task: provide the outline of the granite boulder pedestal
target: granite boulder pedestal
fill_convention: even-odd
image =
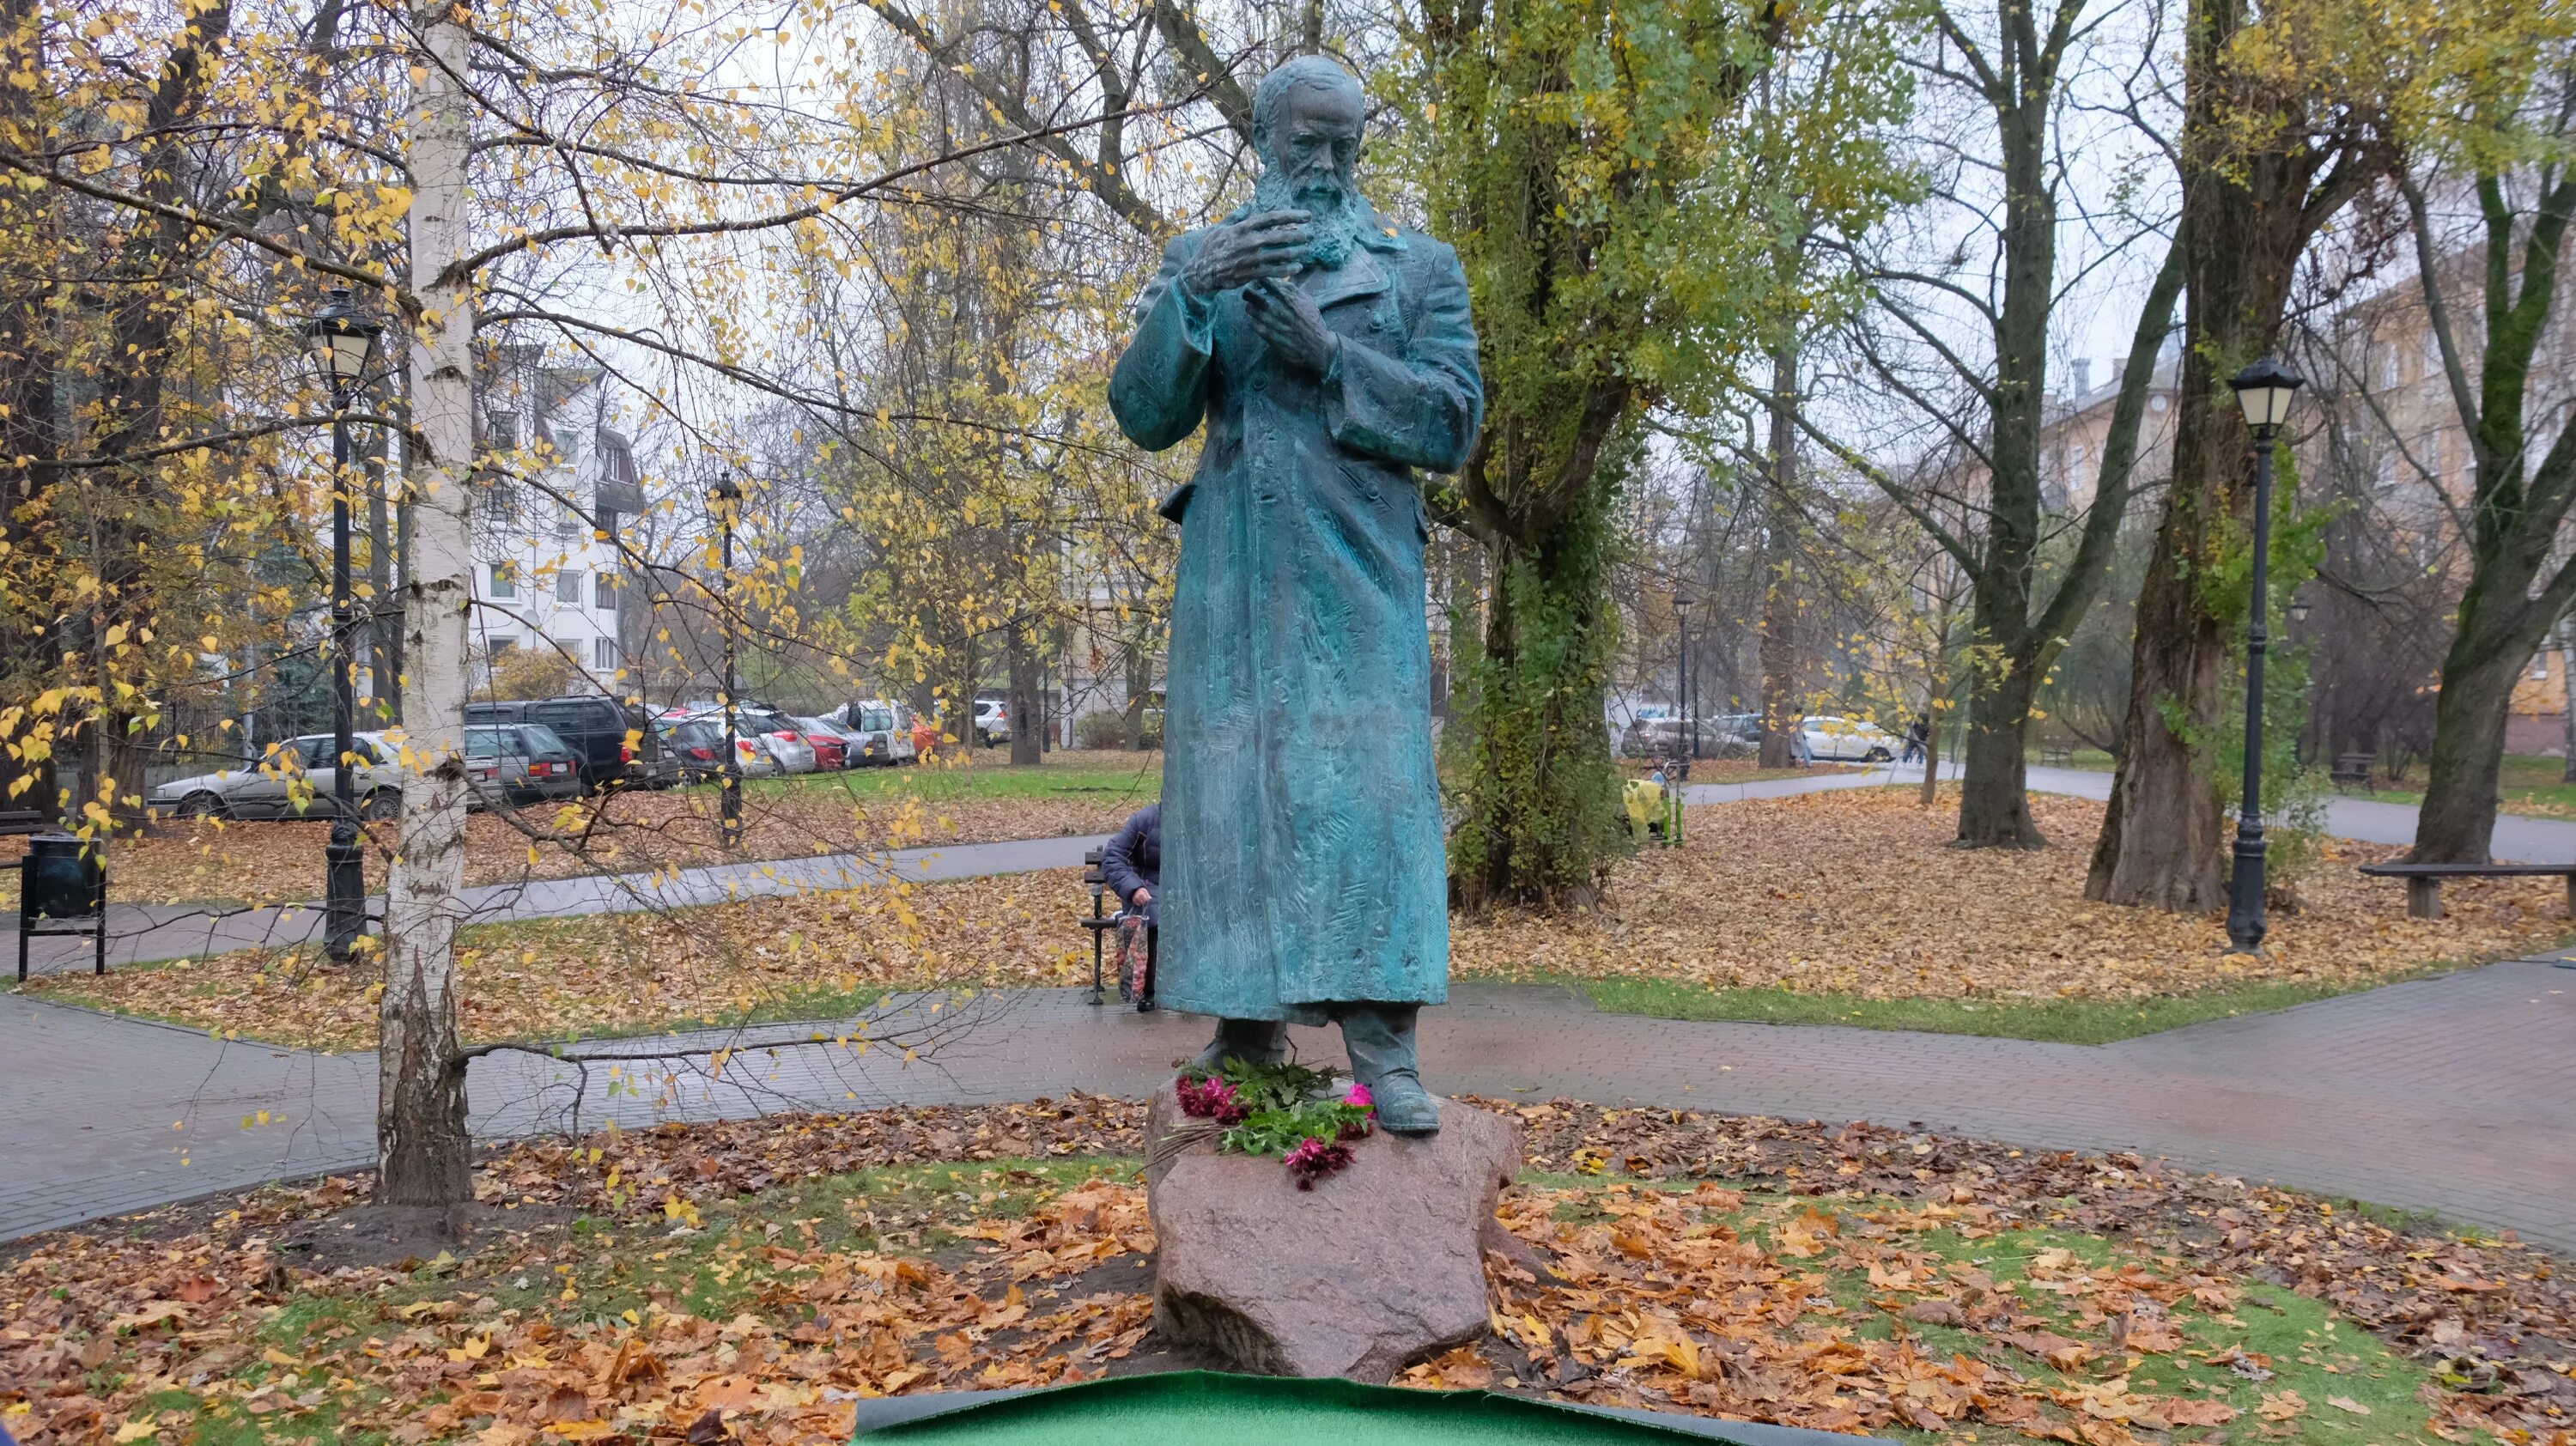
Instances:
[[[1379,1132],[1352,1144],[1354,1163],[1303,1191],[1278,1158],[1218,1153],[1213,1122],[1186,1117],[1169,1082],[1153,1098],[1147,1127],[1149,1208],[1157,1239],[1154,1328],[1166,1341],[1211,1352],[1241,1372],[1384,1382],[1408,1366],[1480,1337],[1489,1325],[1483,1254],[1501,1231],[1494,1216],[1498,1194],[1521,1167],[1522,1147],[1518,1122],[1449,1100],[1439,1100],[1441,1130],[1420,1139]]]

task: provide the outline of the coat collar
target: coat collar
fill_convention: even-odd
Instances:
[[[1387,266],[1378,259],[1371,248],[1364,247],[1353,251],[1341,266],[1327,270],[1311,268],[1300,274],[1299,281],[1319,309],[1350,300],[1378,295],[1388,290],[1391,284]]]

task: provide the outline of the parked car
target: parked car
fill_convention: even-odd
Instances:
[[[1648,716],[1642,713],[1621,733],[1617,749],[1622,756],[1634,758],[1676,758],[1695,749],[1695,756],[1702,759],[1746,757],[1758,750],[1760,735],[1758,716],[1750,714],[1707,715],[1693,721],[1667,715]]]
[[[812,745],[816,753],[818,769],[822,771],[841,771],[851,767],[855,740],[842,732],[839,727],[820,718],[800,717],[793,720],[801,727],[803,739]]]
[[[543,724],[468,724],[465,731],[467,779],[487,807],[497,803],[513,804],[574,797],[583,790],[579,755],[567,741]]]
[[[908,708],[885,700],[860,700],[823,716],[857,741],[850,766],[891,766],[915,762],[918,754],[911,736],[911,718]]]
[[[754,709],[743,712],[740,716],[746,729],[757,732],[768,745],[785,773],[804,774],[818,771],[819,763],[814,745],[805,738],[802,725],[787,715],[771,710]]]
[[[151,810],[180,816],[237,819],[304,819],[333,817],[337,772],[334,736],[326,733],[300,736],[270,746],[256,764],[174,780],[151,790],[147,802]],[[379,732],[353,734],[356,774],[353,783],[359,817],[370,819],[398,817],[406,774],[399,764],[397,751]]]
[[[662,720],[656,724],[662,734],[662,742],[684,782],[701,783],[719,776],[723,766],[724,733],[720,714],[696,719]],[[773,776],[782,771],[765,737],[738,727],[734,742],[742,778]]]
[[[788,716],[766,708],[745,704],[733,710],[737,737],[758,738],[766,749],[778,772],[800,774],[815,772],[817,765],[814,747],[804,739],[802,726]],[[689,719],[710,721],[721,731],[723,712],[720,708],[690,713]]]
[[[674,772],[659,758],[658,739],[644,710],[603,695],[589,694],[536,700],[472,703],[464,710],[467,724],[537,724],[549,728],[576,753],[583,789],[658,786],[670,782]]]
[[[1894,760],[1902,741],[1869,721],[1826,715],[1803,718],[1798,725],[1811,758],[1817,761],[1856,761],[1879,762]]]
[[[1012,738],[1010,715],[1006,704],[1000,700],[980,699],[975,704],[972,726],[978,743],[985,745],[1007,742]]]

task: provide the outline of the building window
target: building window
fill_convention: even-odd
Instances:
[[[2400,358],[2396,349],[2392,346],[2380,350],[2379,385],[2380,390],[2395,389],[2400,383]]]
[[[2534,655],[2530,676],[2536,681],[2546,681],[2549,676],[2549,655],[2545,650]]]
[[[519,418],[517,414],[508,412],[496,412],[489,415],[487,431],[487,444],[492,450],[503,451],[515,450],[519,445]]]
[[[637,483],[639,477],[630,446],[623,439],[604,431],[596,439],[601,455],[601,473],[607,480],[629,484]]]
[[[517,646],[516,636],[502,635],[491,637],[487,640],[486,650],[489,657],[496,660],[503,655],[515,650]]]
[[[618,605],[617,579],[613,573],[601,572],[593,575],[594,605],[598,610],[614,612]]]
[[[555,594],[557,602],[578,607],[582,599],[582,574],[570,569],[562,569],[555,576]]]
[[[2375,458],[2374,479],[2376,489],[2383,494],[2393,492],[2398,484],[2398,460],[2395,452],[2392,448],[2383,451]]]
[[[593,638],[593,666],[596,671],[613,672],[619,666],[617,641],[608,637]]]
[[[488,518],[503,521],[513,518],[517,509],[516,485],[504,476],[492,475],[485,484],[482,497],[483,511]]]
[[[2443,481],[2447,475],[2443,432],[2438,429],[2426,429],[2418,438],[2418,452],[2421,465],[2429,477],[2437,483]]]
[[[489,596],[495,600],[514,600],[517,596],[517,570],[514,563],[498,562],[491,565]]]

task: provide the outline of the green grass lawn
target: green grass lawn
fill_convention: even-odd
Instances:
[[[2090,748],[2072,749],[2063,763],[2052,763],[2046,758],[2047,749],[2034,747],[2027,751],[2027,762],[2034,766],[2051,766],[2093,771],[2110,772],[2115,768],[2115,760],[2106,751]]]
[[[2554,757],[2509,754],[2503,761],[2499,777],[2501,807],[2504,812],[2563,817],[2576,816],[2576,785],[2563,782],[2564,761]],[[2377,800],[2418,805],[2423,801],[2424,764],[2417,762],[2404,783],[2355,794]]]
[[[2456,969],[2477,961],[2439,961],[2415,972],[2356,984],[2268,983],[2183,996],[2128,1000],[2076,999],[1869,999],[1847,994],[1803,994],[1773,987],[1717,989],[1656,979],[1521,978],[1503,982],[1554,982],[1584,992],[1599,1010],[1671,1019],[1849,1027],[2025,1039],[2042,1042],[2098,1045],[2177,1028],[2211,1019],[2278,1010],[2324,998]]]
[[[998,750],[979,755],[971,764],[948,765],[940,762],[899,768],[879,768],[747,780],[743,786],[747,798],[824,794],[865,799],[910,796],[936,801],[971,798],[1085,798],[1150,802],[1160,797],[1163,758],[1159,753],[1125,754],[1094,752],[1049,755],[1037,766],[1015,766],[997,760],[1008,756]]]

